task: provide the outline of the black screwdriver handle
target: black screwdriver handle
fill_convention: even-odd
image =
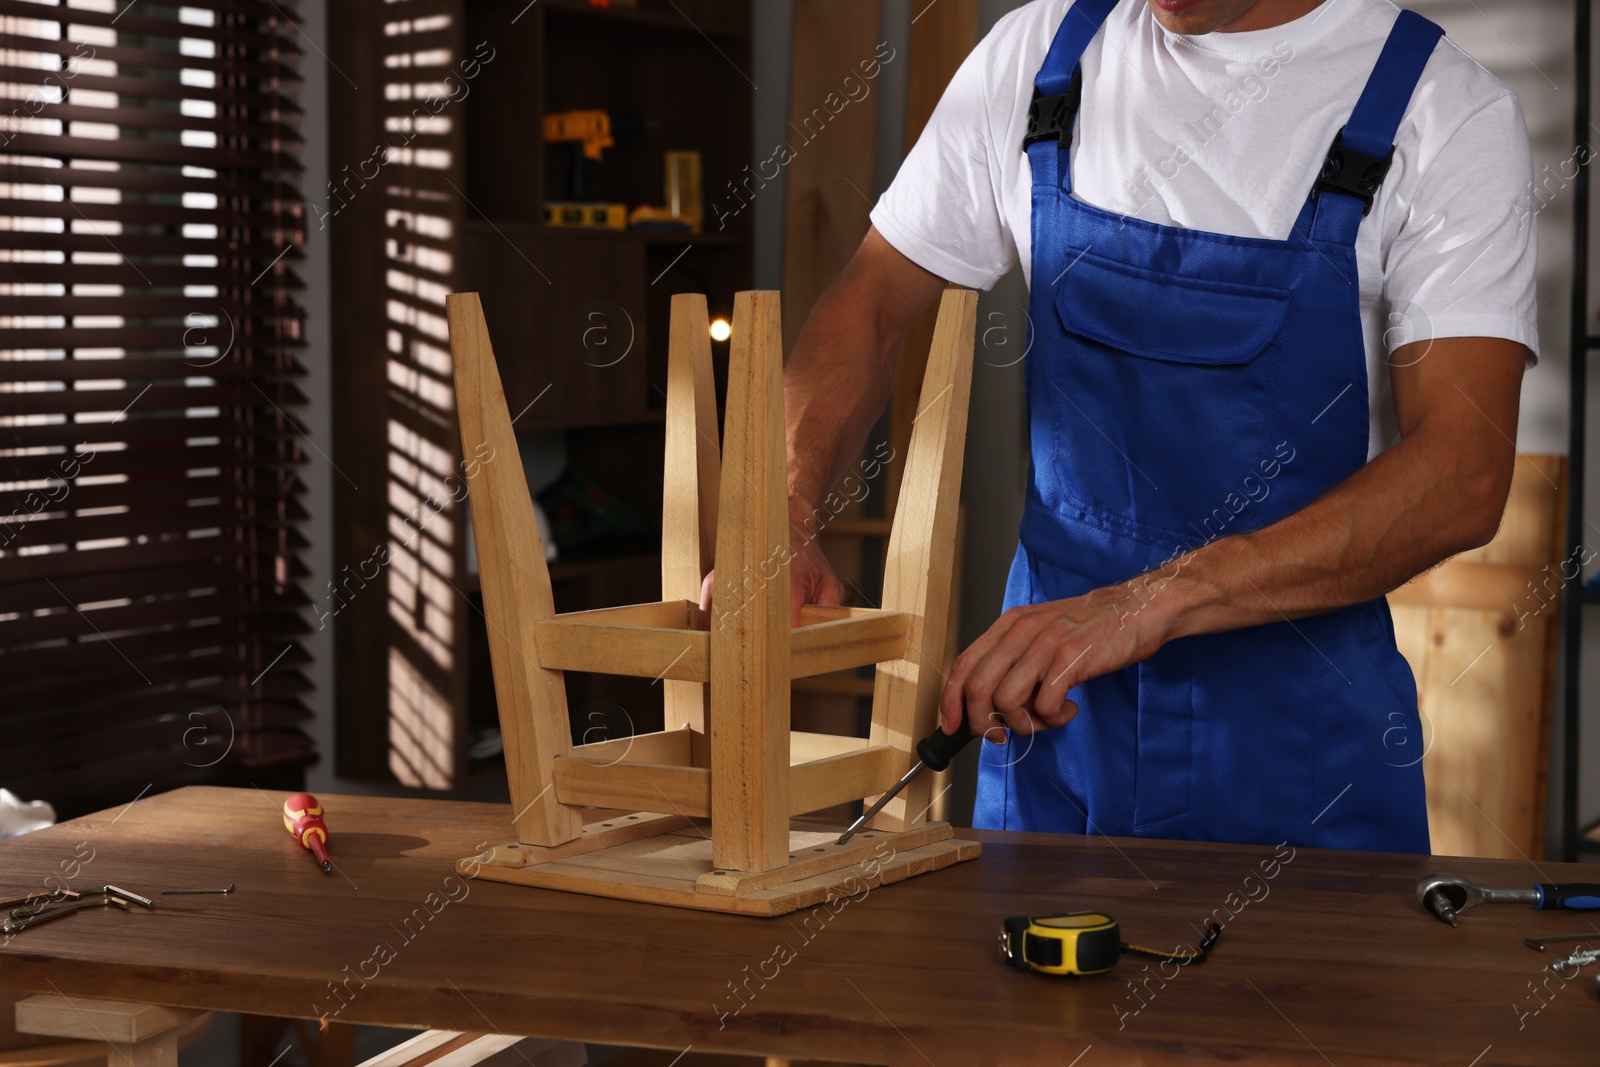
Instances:
[[[936,772],[945,770],[953,759],[974,737],[965,718],[963,718],[955,734],[946,734],[940,725],[930,735],[918,743],[916,750],[922,764],[930,770]]]
[[[1600,884],[1580,883],[1548,884],[1542,883],[1535,886],[1539,894],[1539,901],[1535,907],[1546,910],[1589,910],[1600,909]]]

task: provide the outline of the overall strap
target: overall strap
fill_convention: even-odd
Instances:
[[[1344,127],[1336,135],[1295,227],[1294,234],[1321,242],[1354,246],[1362,219],[1368,214],[1392,161],[1396,133],[1423,70],[1444,30],[1414,11],[1402,10],[1388,37],[1367,82]]]
[[[1034,184],[1060,185],[1070,191],[1069,154],[1073,127],[1081,101],[1082,79],[1078,62],[1118,0],[1075,0],[1069,8],[1035,79],[1035,90],[1029,114],[1028,128],[1023,145],[1030,159]]]

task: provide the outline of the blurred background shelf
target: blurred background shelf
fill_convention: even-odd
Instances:
[[[737,179],[752,157],[751,6],[742,0],[640,0],[636,7],[593,8],[584,0],[435,0],[413,3],[408,35],[382,32],[387,14],[379,0],[343,0],[329,10],[332,31],[344,35],[351,81],[376,92],[333,92],[333,144],[406,144],[383,168],[383,184],[352,196],[334,220],[337,394],[367,399],[335,419],[336,449],[354,484],[338,486],[335,571],[350,576],[386,544],[391,559],[337,614],[337,774],[434,790],[478,789],[504,775],[499,756],[470,758],[469,739],[498,724],[480,590],[469,565],[468,501],[477,457],[461,455],[442,302],[449,291],[480,293],[532,491],[570,471],[660,529],[668,309],[676,292],[705,292],[713,315],[731,316],[733,293],[752,286],[753,262],[748,213],[728,217],[724,229],[709,209],[717,188]],[[664,204],[667,151],[700,153],[706,233],[656,229],[592,230],[545,225],[544,203],[569,200],[575,145],[544,141],[546,115],[600,109],[611,118],[615,142],[594,166],[584,200],[638,206]],[[659,552],[624,546],[565,555],[550,568],[558,611],[657,600],[661,591]],[[574,740],[594,740],[660,727],[661,693],[645,680],[573,676],[566,678]],[[457,89],[432,118],[396,120],[386,100],[423,100]],[[726,344],[717,344],[718,384],[725,382]],[[706,62],[708,40],[728,62]]]

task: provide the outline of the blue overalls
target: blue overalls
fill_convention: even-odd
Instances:
[[[1027,151],[1032,166],[1032,347],[1025,366],[1032,456],[1028,498],[1005,598],[1010,606],[1063,599],[1155,571],[1144,596],[1160,597],[1160,575],[1178,574],[1183,553],[1216,537],[1256,530],[1299,510],[1365,465],[1369,438],[1368,386],[1357,282],[1356,235],[1390,155],[1398,124],[1441,29],[1409,11],[1401,14],[1287,241],[1247,238],[1158,225],[1103,210],[1072,197],[1069,143],[1081,86],[1079,59],[1116,0],[1078,0],[1070,9],[1038,76]],[[1070,694],[1080,713],[1063,728],[982,747],[975,827],[1428,853],[1429,845],[1421,755],[1424,746],[1413,675],[1397,650],[1387,605],[1382,598],[1318,616],[1175,640],[1143,662],[1076,687]]]

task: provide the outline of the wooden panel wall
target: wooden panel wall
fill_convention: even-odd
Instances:
[[[937,5],[924,9],[912,24],[908,81],[905,138],[907,152],[921,135],[947,85],[978,41],[979,15],[977,0],[942,0]],[[903,342],[891,403],[891,442],[897,455],[904,455],[909,442],[938,309],[931,307],[912,324]],[[895,464],[889,470],[890,499],[897,498],[901,465]]]
[[[1387,737],[1386,752],[1399,762],[1422,757],[1427,786],[1430,830],[1434,854],[1536,859],[1542,855],[1559,599],[1566,575],[1575,574],[1576,560],[1564,567],[1561,521],[1565,506],[1565,458],[1557,456],[1519,456],[1511,496],[1500,531],[1488,546],[1459,556],[1390,594],[1398,643],[1417,676],[1424,738]]]
[[[784,347],[789,353],[813,304],[844,267],[867,231],[875,186],[876,143],[878,134],[876,84],[871,93],[855,101],[845,79],[864,85],[860,63],[876,60],[882,27],[880,4],[874,0],[795,0],[794,12],[789,141],[792,159],[788,166],[783,296]]]

